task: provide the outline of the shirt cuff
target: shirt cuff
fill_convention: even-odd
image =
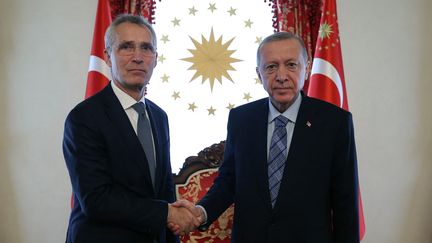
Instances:
[[[201,226],[203,226],[207,224],[207,213],[205,209],[202,205],[195,205],[196,208],[200,208],[202,210],[204,218],[203,216],[203,223],[201,224],[199,228],[203,228]]]

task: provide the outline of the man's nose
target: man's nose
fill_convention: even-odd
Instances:
[[[276,79],[276,81],[280,82],[284,82],[288,80],[288,71],[283,68],[279,68],[277,72]]]
[[[136,63],[142,63],[143,61],[143,56],[142,52],[135,50],[133,54],[132,61]]]

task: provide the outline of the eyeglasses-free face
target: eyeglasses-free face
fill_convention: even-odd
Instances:
[[[285,40],[281,40],[269,42],[263,45],[260,52],[261,58],[260,64],[257,68],[257,73],[260,79],[263,83],[264,88],[268,93],[273,105],[281,112],[285,111],[294,101],[303,87],[306,76],[309,66],[305,61],[302,55],[302,47],[298,40],[294,39],[287,39]]]

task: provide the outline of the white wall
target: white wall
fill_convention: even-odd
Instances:
[[[367,229],[365,242],[380,242],[421,243],[432,242],[432,184],[430,180],[432,173],[432,129],[429,128],[432,123],[432,73],[430,57],[432,53],[432,19],[430,15],[432,9],[431,0],[422,0],[406,1],[402,0],[370,1],[351,1],[338,1],[339,17],[350,108],[354,116],[362,191]]]
[[[428,59],[432,52],[432,16],[432,4],[430,0],[391,0],[373,1],[338,0],[339,18],[349,104],[354,117],[358,152],[360,177],[367,230],[365,243],[432,243],[432,184],[429,179],[432,175],[432,107],[432,72],[431,63]],[[0,242],[11,243],[43,242],[52,243],[64,241],[69,209],[70,185],[61,150],[64,117],[74,105],[83,99],[87,72],[88,59],[93,29],[96,1],[77,0],[71,1],[41,0],[1,0],[0,8]]]

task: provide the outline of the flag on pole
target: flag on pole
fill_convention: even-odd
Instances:
[[[345,82],[341,49],[337,17],[336,4],[336,0],[324,0],[324,2],[319,31],[316,47],[315,55],[313,61],[309,86],[308,91],[308,96],[314,97],[328,102],[338,106],[348,111],[348,103]],[[358,199],[359,211],[360,240],[364,238],[365,232],[365,226],[364,219],[361,196],[359,191]]]
[[[104,38],[105,32],[111,22],[111,17],[110,8],[108,0],[99,0],[98,3],[95,21],[93,39],[91,52],[89,66],[85,96],[87,98],[95,94],[104,88],[108,84],[111,77],[110,69],[104,59]]]
[[[85,96],[86,99],[95,94],[104,88],[108,84],[111,77],[110,69],[104,59],[104,38],[105,32],[111,22],[111,15],[108,0],[99,0],[98,3],[95,21],[94,31],[93,38],[92,47],[90,56],[89,67]],[[74,205],[74,198],[72,193],[70,204],[72,209]]]

